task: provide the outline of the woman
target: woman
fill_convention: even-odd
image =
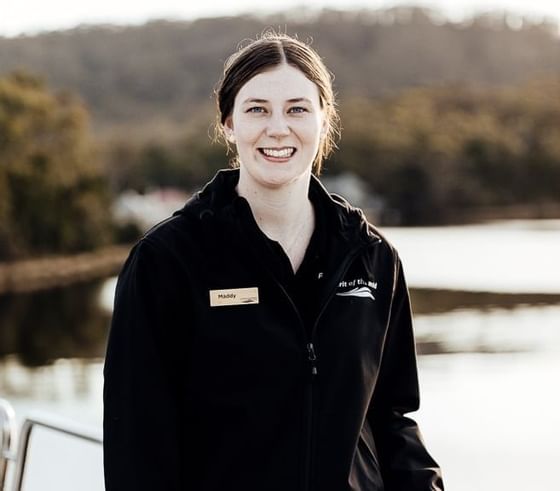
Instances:
[[[239,50],[228,61],[216,93],[221,127],[227,140],[237,147],[237,166],[220,172],[178,212],[152,229],[135,245],[119,277],[105,367],[104,453],[106,490],[225,491],[375,491],[379,490],[422,491],[443,489],[438,466],[424,448],[416,423],[403,414],[418,409],[418,384],[409,298],[398,254],[362,214],[339,196],[329,195],[314,175],[333,145],[337,119],[330,76],[318,55],[308,45],[285,35],[268,34]]]

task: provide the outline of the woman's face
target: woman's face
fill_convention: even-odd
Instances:
[[[324,113],[320,106],[319,88],[298,69],[292,66],[284,64],[254,76],[240,89],[235,98],[232,114],[225,122],[227,132],[233,135],[242,171],[256,184],[271,188],[277,188],[302,178],[309,178],[324,128]]]

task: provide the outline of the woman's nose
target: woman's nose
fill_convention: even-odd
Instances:
[[[277,114],[272,114],[268,121],[266,132],[267,136],[273,137],[286,136],[290,133],[290,127],[286,118],[284,114],[280,113],[275,113]]]

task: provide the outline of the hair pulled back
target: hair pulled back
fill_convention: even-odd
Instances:
[[[336,147],[336,142],[340,133],[339,126],[339,119],[332,84],[332,76],[316,51],[307,44],[287,34],[279,34],[272,31],[267,31],[260,37],[241,48],[230,56],[225,62],[223,75],[219,82],[215,91],[219,122],[217,126],[218,132],[228,144],[223,131],[223,126],[232,113],[236,96],[240,89],[254,76],[274,67],[284,64],[290,65],[300,70],[308,79],[316,84],[319,90],[320,103],[325,115],[326,130],[321,140],[317,154],[313,163],[313,171],[319,176],[323,161]]]

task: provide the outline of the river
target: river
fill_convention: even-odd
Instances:
[[[413,301],[422,397],[420,410],[412,416],[420,423],[428,448],[442,466],[448,491],[558,490],[556,465],[560,458],[560,260],[560,220],[498,222],[494,224],[428,228],[384,228],[383,232],[397,247],[402,258]],[[19,420],[30,414],[61,418],[84,425],[99,433],[102,419],[102,360],[115,283],[114,277],[100,281],[47,292],[0,297],[0,396],[12,402]],[[47,460],[38,451],[30,457],[33,471],[27,478],[25,489],[49,491],[48,482],[57,479],[56,490],[72,489],[80,479],[79,490],[101,490],[101,449],[87,444],[71,450],[73,443],[38,432],[34,448],[49,448]],[[59,481],[62,467],[65,481]]]

